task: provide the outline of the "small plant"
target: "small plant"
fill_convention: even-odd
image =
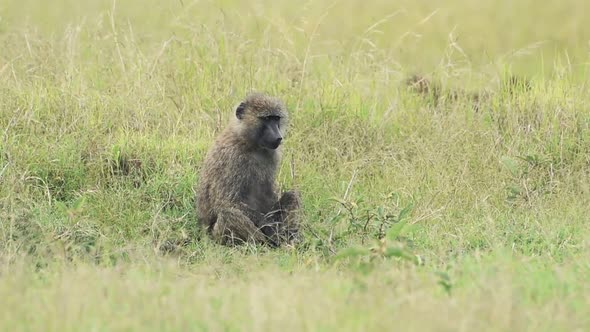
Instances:
[[[447,295],[451,295],[453,284],[450,277],[448,273],[440,271],[438,271],[434,273],[438,278],[437,284],[441,286],[444,291]]]
[[[347,222],[347,230],[341,236],[360,235],[363,240],[367,237],[381,239],[385,237],[390,228],[403,227],[407,221],[406,219],[412,211],[413,203],[408,203],[402,208],[399,207],[402,205],[400,196],[395,193],[390,193],[386,198],[386,204],[377,207],[371,206],[367,206],[362,198],[356,201],[347,201],[335,198],[333,199],[342,205],[347,212],[348,218],[344,218]],[[333,218],[339,220],[342,218]]]
[[[551,160],[537,155],[527,155],[525,156],[519,156],[515,158],[504,156],[500,159],[502,164],[510,173],[511,177],[511,181],[507,186],[507,202],[516,203],[519,199],[529,203],[530,200],[541,195],[552,191],[552,184],[553,164]]]
[[[355,246],[344,249],[335,256],[335,260],[354,257],[368,257],[370,261],[381,259],[394,257],[409,261],[419,265],[423,263],[422,258],[414,253],[402,236],[404,231],[410,220],[409,217],[413,208],[413,203],[407,205],[396,214],[386,212],[382,206],[378,207],[375,212],[369,212],[365,209],[362,210],[365,217],[366,221],[361,229],[366,230],[371,220],[375,219],[378,230],[372,246]],[[359,215],[354,209],[350,208],[357,205],[349,204],[349,212],[352,217]],[[358,225],[355,218],[351,218],[351,227],[353,231]],[[396,196],[391,194],[390,197]]]

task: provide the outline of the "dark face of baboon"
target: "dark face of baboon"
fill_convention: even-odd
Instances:
[[[264,98],[258,95],[251,95],[236,108],[236,118],[238,122],[238,127],[244,136],[250,143],[256,147],[272,150],[277,149],[281,144],[285,131],[287,116],[284,105],[278,100],[266,97]]]
[[[260,145],[266,148],[275,150],[280,145],[283,138],[280,131],[280,117],[276,116],[267,116],[259,119],[261,123],[259,126],[259,141]]]

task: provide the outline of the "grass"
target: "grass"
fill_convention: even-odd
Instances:
[[[338,330],[582,331],[590,329],[590,221],[590,141],[588,25],[584,15],[590,8],[586,1],[480,1],[452,0],[442,4],[432,1],[312,1],[304,3],[264,1],[56,1],[6,0],[0,7],[0,331],[62,331],[295,330],[327,331]],[[281,188],[298,188],[304,196],[305,240],[296,250],[274,250],[250,246],[227,248],[214,245],[197,227],[193,199],[201,162],[214,137],[230,118],[232,107],[252,89],[283,97],[293,117],[278,180]],[[436,98],[408,91],[404,80],[413,73],[422,73],[445,90],[485,94],[477,108],[469,98]],[[510,75],[528,80],[531,89],[505,87]]]

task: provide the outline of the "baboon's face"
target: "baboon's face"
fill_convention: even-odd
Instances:
[[[258,117],[258,134],[257,140],[260,146],[269,149],[273,150],[278,148],[281,143],[283,138],[280,129],[280,125],[281,117],[274,115]]]
[[[282,108],[277,106],[261,107],[253,107],[242,103],[236,110],[236,116],[241,126],[243,135],[255,145],[266,149],[273,150],[277,149],[282,142],[285,122],[283,118],[285,112]]]

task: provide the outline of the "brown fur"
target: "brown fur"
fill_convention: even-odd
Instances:
[[[489,99],[492,95],[488,91],[476,92],[468,92],[460,89],[447,91],[444,91],[440,84],[431,81],[420,75],[412,75],[405,81],[408,90],[423,96],[431,98],[432,102],[437,106],[442,100],[454,102],[462,98],[463,98],[471,102],[474,110],[479,110],[481,103]],[[517,76],[509,76],[508,79],[502,82],[502,87],[511,95],[521,92],[528,92],[531,88],[529,81]]]
[[[234,114],[230,125],[219,135],[204,161],[197,191],[197,211],[199,220],[216,242],[224,244],[236,244],[246,242],[264,243],[277,245],[294,240],[297,236],[298,230],[297,212],[300,207],[300,198],[297,192],[285,192],[279,200],[275,186],[275,176],[281,157],[280,146],[274,150],[261,147],[256,140],[261,124],[260,116],[280,116],[279,129],[283,135],[289,118],[283,102],[262,94],[251,94],[239,105],[245,109],[241,120]]]
[[[456,101],[461,98],[465,98],[477,104],[480,100],[482,96],[477,93],[471,93],[461,90],[444,91],[441,85],[435,82],[432,82],[423,76],[417,75],[412,75],[406,80],[406,84],[409,90],[418,94],[431,97],[436,106],[441,100],[452,101]]]
[[[416,93],[424,95],[432,95],[435,100],[437,100],[440,94],[440,86],[437,84],[433,84],[425,77],[415,74],[406,79],[406,85],[410,91],[416,92]]]

